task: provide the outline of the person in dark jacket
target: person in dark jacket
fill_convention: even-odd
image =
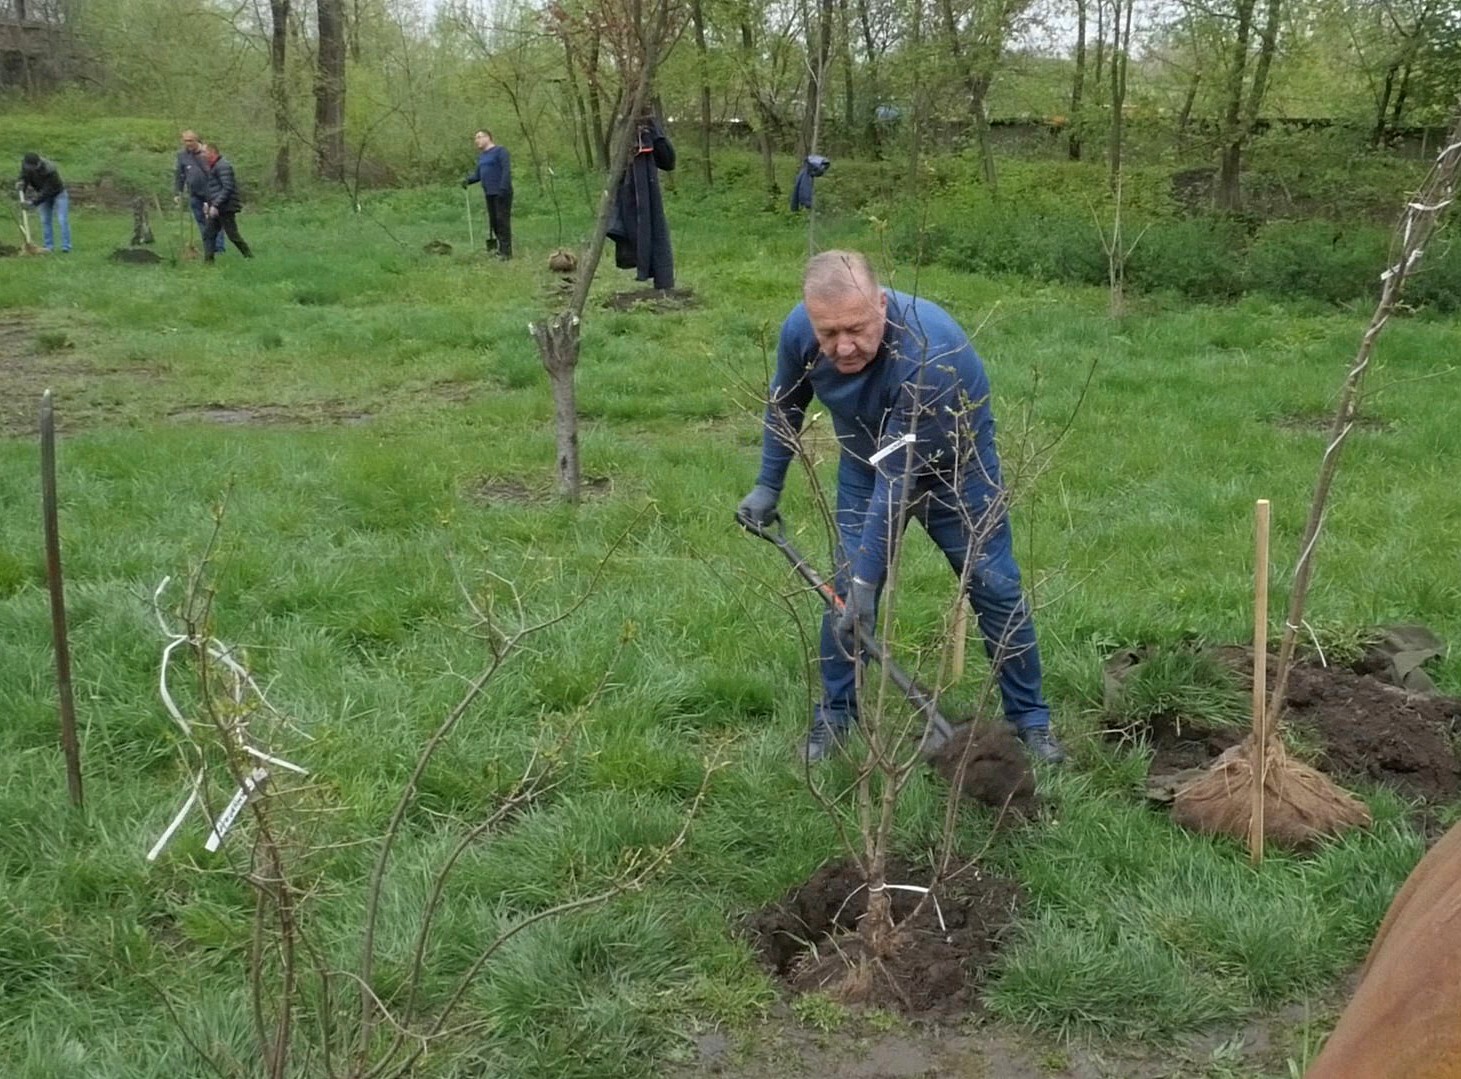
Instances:
[[[1009,722],[1032,756],[1056,764],[1066,756],[1051,732],[1050,708],[1043,695],[1040,652],[1014,554],[986,371],[963,330],[947,312],[925,299],[882,287],[869,261],[860,252],[826,251],[809,259],[804,276],[803,300],[784,321],[763,427],[762,463],[755,485],[737,509],[738,518],[761,528],[774,523],[783,486],[808,407],[815,397],[830,415],[840,448],[837,482],[838,563],[835,586],[845,605],[824,617],[819,658],[824,693],[800,753],[811,764],[835,753],[858,718],[856,665],[864,656],[858,642],[874,638],[878,599],[908,518],[917,518],[967,588]]]
[[[16,187],[21,201],[25,206],[39,210],[43,231],[43,247],[48,252],[54,251],[54,225],[59,222],[61,236],[61,249],[64,254],[72,249],[69,225],[69,196],[58,170],[54,163],[32,152],[24,155]]]
[[[224,231],[244,258],[252,258],[251,248],[238,232],[236,216],[243,208],[233,167],[220,153],[216,144],[204,144],[203,153],[207,181],[205,201],[206,224],[203,236],[204,261],[212,263],[217,249],[216,242],[220,230]]]
[[[653,279],[655,289],[674,289],[674,268],[669,229],[664,210],[658,170],[673,171],[677,158],[672,145],[652,115],[646,115],[638,121],[635,149],[617,194],[615,210],[606,233],[615,243],[615,265],[622,269],[635,269],[637,281]]]
[[[486,202],[488,229],[485,239],[487,250],[496,250],[498,257],[504,260],[511,259],[512,246],[511,231],[512,190],[510,155],[506,148],[496,144],[490,131],[480,130],[475,133],[474,139],[479,155],[476,168],[461,181],[463,188],[480,181]]]
[[[207,217],[205,211],[207,200],[207,172],[203,157],[203,147],[195,131],[184,129],[181,133],[181,147],[176,157],[174,177],[174,204],[179,205],[184,194],[188,197],[190,208],[201,234],[206,233]],[[225,247],[224,235],[220,230],[216,237],[215,251],[221,253]]]

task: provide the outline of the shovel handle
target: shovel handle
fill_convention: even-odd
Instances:
[[[940,712],[931,694],[918,683],[894,661],[881,641],[858,629],[858,644],[880,664],[893,682],[924,718],[929,728],[920,750],[926,758],[954,738],[957,729]],[[777,547],[801,577],[819,594],[830,610],[837,612],[844,610],[845,602],[832,585],[824,579],[787,538],[785,524],[779,514],[766,524],[755,522],[738,513],[735,518],[743,528]]]

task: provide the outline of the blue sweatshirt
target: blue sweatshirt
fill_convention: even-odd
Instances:
[[[1001,486],[987,376],[979,357],[955,320],[933,302],[887,289],[887,317],[882,344],[874,360],[857,374],[843,375],[820,350],[804,305],[799,303],[783,324],[765,421],[761,470],[756,482],[779,492],[794,454],[784,432],[799,432],[813,396],[828,410],[841,450],[841,467],[877,472],[860,549],[850,552],[854,575],[877,585],[886,576],[891,519],[909,484],[929,478],[957,481],[962,493],[984,502]],[[900,445],[873,467],[867,462],[881,448],[895,444],[909,432],[915,436],[911,448]],[[976,520],[985,507],[970,504]]]
[[[464,180],[468,184],[480,181],[485,195],[499,195],[512,193],[510,156],[506,148],[499,145],[494,146],[480,153],[476,168]]]

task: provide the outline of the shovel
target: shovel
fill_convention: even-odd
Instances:
[[[859,631],[859,645],[882,666],[890,679],[924,719],[926,726],[919,754],[925,761],[930,759],[953,740],[968,724],[950,722],[939,710],[932,695],[895,662],[882,642]],[[840,612],[845,602],[789,541],[783,522],[778,516],[771,526],[763,526],[737,515],[737,522],[748,531],[770,542],[777,547],[800,576],[816,591],[831,610]]]
[[[940,712],[931,693],[915,681],[892,658],[883,643],[858,630],[860,646],[875,659],[926,722],[918,753],[920,759],[958,789],[961,795],[1000,810],[1030,811],[1035,805],[1035,778],[1020,744],[1006,724],[978,725],[968,722],[952,723]],[[779,515],[770,525],[760,525],[737,514],[737,521],[744,529],[774,544],[802,578],[818,593],[830,610],[839,611],[844,602],[791,543]]]

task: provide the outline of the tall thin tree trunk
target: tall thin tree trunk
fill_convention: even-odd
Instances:
[[[609,168],[609,143],[610,133],[605,130],[600,82],[600,45],[596,36],[591,42],[586,72],[589,112],[594,137],[595,159],[603,171]]]
[[[1238,0],[1236,7],[1236,24],[1224,94],[1224,115],[1218,179],[1215,194],[1216,207],[1223,210],[1236,211],[1241,202],[1239,182],[1242,141],[1243,90],[1249,55],[1249,44],[1255,0]]]
[[[702,0],[691,0],[691,10],[699,69],[700,85],[700,122],[703,177],[707,187],[713,186],[713,171],[711,155],[711,90],[709,76],[708,54]]]
[[[653,20],[642,38],[645,50],[636,84],[630,91],[612,135],[612,150],[606,185],[602,193],[593,232],[580,260],[573,291],[566,309],[551,318],[529,326],[551,385],[555,409],[556,468],[561,493],[568,502],[577,503],[581,496],[581,473],[576,405],[576,371],[580,350],[582,317],[606,240],[606,232],[614,207],[617,189],[628,167],[633,150],[637,119],[650,99],[650,87],[670,30],[670,0],[658,0]]]
[[[344,180],[346,161],[344,135],[346,80],[346,47],[342,0],[316,0],[318,33],[317,67],[315,85],[316,108],[315,127],[316,172],[322,179]]]
[[[910,47],[913,56],[912,69],[912,112],[909,136],[909,162],[908,189],[916,197],[921,188],[919,182],[921,145],[926,107],[925,99],[925,83],[922,63],[924,0],[911,0]]]
[[[287,192],[291,185],[291,123],[286,63],[290,10],[290,0],[270,0],[271,14],[270,59],[270,94],[274,117],[276,144],[274,171],[274,186],[278,191]]]
[[[820,121],[823,105],[824,83],[830,57],[831,43],[833,0],[817,0],[818,15],[814,48],[812,47],[813,33],[808,15],[807,35],[808,41],[808,82],[807,109],[803,120],[802,135],[802,154],[809,154],[817,151],[820,134]]]
[[[1076,0],[1077,12],[1077,34],[1074,57],[1075,67],[1072,84],[1071,102],[1068,120],[1070,131],[1068,142],[1068,153],[1070,160],[1079,161],[1082,153],[1081,130],[1081,113],[1083,101],[1087,45],[1086,36],[1087,28],[1088,0]]]
[[[1110,64],[1111,82],[1111,119],[1108,148],[1109,164],[1109,184],[1113,193],[1118,192],[1121,172],[1124,131],[1124,101],[1126,93],[1126,79],[1129,56],[1129,46],[1134,0],[1125,0],[1124,20],[1122,9],[1122,0],[1117,0],[1113,21],[1113,38]]]
[[[776,178],[772,137],[773,121],[770,110],[763,101],[755,71],[755,40],[751,21],[743,18],[740,23],[742,61],[745,68],[757,118],[757,136],[762,159],[768,198],[773,201],[779,196],[780,189]]]
[[[990,81],[988,76],[975,72],[961,41],[952,0],[940,0],[947,43],[958,73],[964,83],[979,150],[984,182],[993,188],[997,185],[987,111],[987,95]]]
[[[852,28],[847,0],[838,0],[838,9],[839,57],[843,71],[844,87],[844,121],[846,136],[850,144],[856,142],[860,128],[857,117],[855,83],[855,73],[851,48]]]
[[[881,103],[881,83],[879,75],[878,55],[872,30],[868,0],[858,0],[858,13],[864,44],[868,104],[866,110],[866,135],[868,143],[875,155],[879,157],[880,145],[877,110]]]

